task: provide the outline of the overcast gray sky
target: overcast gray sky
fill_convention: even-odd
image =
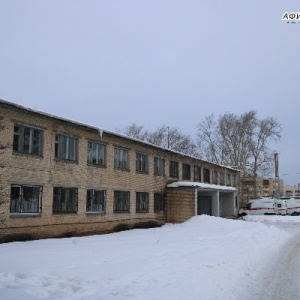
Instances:
[[[300,20],[293,25],[281,20],[284,12],[300,12],[299,0],[280,1],[268,0],[239,1],[161,0],[86,1],[40,0],[0,0],[0,98],[49,113],[113,131],[124,128],[134,122],[152,131],[162,125],[174,126],[186,134],[195,135],[198,122],[211,113],[218,115],[228,112],[239,114],[254,109],[261,118],[269,116],[277,119],[283,126],[281,142],[273,146],[279,153],[279,171],[286,184],[300,184],[300,161],[299,157],[300,141]]]

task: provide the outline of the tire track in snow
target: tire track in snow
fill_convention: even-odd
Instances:
[[[300,299],[300,234],[299,229],[295,231],[296,225],[298,228],[299,224],[285,227],[285,230],[294,232],[292,236],[283,247],[282,246],[272,261],[272,265],[267,267],[260,277],[255,290],[256,290],[255,295],[250,296],[249,299],[266,300],[293,300]],[[274,225],[282,228],[282,225]]]

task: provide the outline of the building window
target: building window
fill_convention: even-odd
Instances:
[[[154,157],[154,175],[160,176],[164,176],[165,170],[165,160],[163,158],[159,157]]]
[[[231,174],[226,174],[226,184],[227,186],[231,186]]]
[[[170,177],[177,177],[178,179],[178,162],[174,161],[170,161]]]
[[[220,172],[220,185],[225,185],[225,181],[224,174],[223,172]]]
[[[104,190],[102,190],[88,189],[87,192],[86,211],[89,212],[104,212],[105,210],[105,194],[106,194]]]
[[[106,150],[106,145],[103,144],[90,141],[88,142],[88,146],[87,163],[89,164],[101,166],[105,166]]]
[[[212,182],[213,184],[217,184],[217,173],[214,169],[212,172]]]
[[[21,125],[16,124],[15,123],[14,128],[13,150],[13,151],[28,154],[34,155],[41,156],[42,152],[42,135],[43,131],[42,130],[30,127],[23,126]]]
[[[11,188],[11,196],[10,209],[10,213],[40,213],[41,211],[42,186],[22,185],[12,185]]]
[[[77,212],[78,204],[77,206],[78,200],[78,193],[77,188],[54,187],[53,192],[53,213],[75,213]]]
[[[114,191],[114,212],[129,212],[130,208],[130,192],[126,191]]]
[[[201,179],[201,168],[197,166],[194,166],[194,181],[199,181],[200,183]]]
[[[77,138],[70,137],[65,135],[57,134],[55,140],[55,158],[63,160],[76,161],[77,159]]]
[[[189,164],[182,164],[182,178],[188,180],[190,180],[191,176],[191,172],[190,168],[191,169]]]
[[[236,186],[237,184],[237,176],[235,175],[233,175],[233,186]]]
[[[165,209],[165,204],[164,195],[161,193],[154,193],[154,211],[164,211]]]
[[[149,210],[149,193],[141,192],[137,192],[136,195],[136,212],[148,212]]]
[[[210,183],[210,170],[206,168],[204,168],[203,171],[204,179],[204,183]]]
[[[114,153],[114,168],[117,169],[128,170],[129,168],[129,161],[128,152],[130,152],[126,149],[119,148],[115,148]]]
[[[136,171],[139,172],[148,173],[148,156],[144,154],[140,153],[136,153]]]

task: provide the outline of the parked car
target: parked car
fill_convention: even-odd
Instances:
[[[239,216],[252,215],[273,215],[275,214],[274,207],[274,203],[275,203],[274,199],[270,198],[260,198],[256,199],[253,199],[248,202],[243,208],[239,210]]]

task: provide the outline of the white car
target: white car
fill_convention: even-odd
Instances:
[[[273,215],[275,214],[274,205],[274,199],[268,198],[257,198],[259,199],[254,199],[249,201],[246,205],[246,206],[239,210],[239,216],[252,215]]]

